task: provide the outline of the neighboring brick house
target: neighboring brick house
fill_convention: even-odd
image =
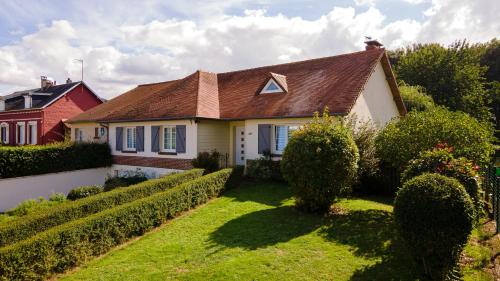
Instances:
[[[322,112],[327,105],[331,114],[341,116],[356,114],[359,119],[374,121],[380,128],[392,119],[406,113],[386,52],[378,42],[368,42],[367,50],[349,54],[223,73],[214,73],[198,71],[182,79],[157,83],[141,85],[99,106],[68,120],[73,132],[88,131],[89,138],[83,138],[90,141],[92,129],[99,125],[109,127],[109,141],[114,157],[115,170],[133,170],[165,172],[190,168],[192,159],[200,152],[215,150],[229,157],[229,165],[246,165],[247,161],[261,157],[266,150],[270,151],[275,159],[279,159],[292,131],[310,120],[315,112]]]
[[[64,121],[92,108],[104,102],[83,82],[72,82],[68,79],[66,84],[56,85],[55,82],[42,76],[41,79],[41,87],[33,89],[15,92],[5,96],[0,96],[0,142],[6,145],[29,145],[44,144],[64,140],[65,132],[65,128]]]

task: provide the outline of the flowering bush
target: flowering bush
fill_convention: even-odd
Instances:
[[[419,157],[411,161],[406,169],[402,174],[401,179],[402,184],[414,177],[426,173],[436,173],[455,178],[463,185],[470,196],[476,208],[477,214],[479,214],[481,207],[481,202],[479,194],[480,189],[479,174],[479,167],[470,160],[463,157],[455,158],[453,154],[454,148],[445,143],[439,143],[433,150],[422,152]]]

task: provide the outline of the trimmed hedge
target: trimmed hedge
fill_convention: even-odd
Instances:
[[[295,204],[298,208],[308,212],[327,213],[338,196],[348,194],[351,190],[351,185],[354,181],[357,173],[359,156],[358,149],[349,128],[343,123],[328,115],[326,108],[321,118],[317,112],[312,121],[294,132],[284,150],[281,162],[281,169],[283,176],[288,182],[295,197]]]
[[[88,186],[81,186],[77,188],[71,189],[67,196],[67,200],[71,200],[73,201],[84,198],[96,195],[103,192],[103,187],[101,186],[95,185],[92,185]]]
[[[206,202],[210,199],[219,195],[227,186],[231,178],[232,169],[225,169],[185,183],[160,193],[77,220],[56,227],[13,245],[0,249],[0,280],[42,280],[54,273],[60,273],[85,261],[92,257],[98,256],[133,237],[141,235],[155,227],[159,226],[168,219],[173,218],[181,213]]]
[[[59,172],[110,166],[112,165],[112,158],[110,149],[108,144],[92,143],[57,143],[48,145],[40,146],[4,147],[0,147],[0,178],[7,178]]]
[[[88,216],[116,206],[149,196],[155,193],[160,192],[185,182],[202,176],[204,170],[198,169],[194,169],[183,173],[170,175],[163,178],[151,180],[134,185],[95,195],[75,201],[71,201],[49,209],[45,212],[29,215],[19,219],[0,226],[0,247],[2,247],[23,240],[55,226],[66,223],[73,220]]]
[[[406,182],[397,194],[394,205],[394,217],[400,233],[407,245],[411,249],[411,253],[419,264],[423,266],[425,273],[433,280],[452,280],[447,278],[457,264],[461,252],[466,243],[473,228],[474,210],[473,204],[464,187],[455,179],[437,174],[423,174]]]

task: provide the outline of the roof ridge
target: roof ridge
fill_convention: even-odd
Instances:
[[[354,55],[366,52],[371,52],[384,50],[385,51],[386,50],[382,48],[380,49],[376,49],[366,50],[349,53],[342,54],[331,56],[316,58],[308,59],[297,61],[287,62],[289,63],[274,64],[263,66],[251,68],[237,70],[225,72],[221,72],[217,75],[236,73],[248,71],[251,71],[273,67],[291,65],[302,63],[313,62],[328,59]]]

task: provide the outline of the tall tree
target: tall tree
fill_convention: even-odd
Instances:
[[[395,52],[398,55],[396,67],[395,67],[398,78],[410,85],[419,85],[425,88],[427,93],[433,97],[433,99],[437,104],[446,106],[452,110],[459,110],[468,113],[482,121],[491,120],[491,115],[489,105],[489,96],[484,86],[484,75],[488,67],[480,65],[480,59],[482,52],[476,45],[472,46],[464,40],[455,42],[447,48],[437,44],[418,44],[407,48],[402,52]]]

